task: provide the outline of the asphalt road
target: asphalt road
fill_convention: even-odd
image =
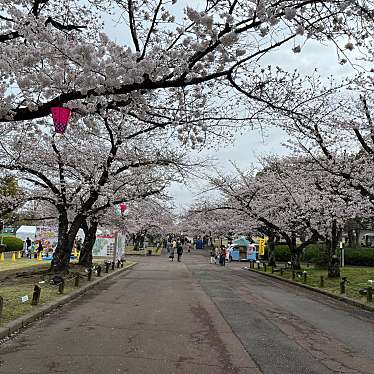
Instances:
[[[241,269],[241,264],[230,264],[226,268],[209,264],[206,257],[185,254],[182,263],[170,263],[166,257],[139,258],[139,264],[132,270],[104,284],[38,322],[18,335],[0,345],[0,374],[80,373],[181,374],[241,374],[374,373],[374,314],[341,303],[303,289],[275,281]]]

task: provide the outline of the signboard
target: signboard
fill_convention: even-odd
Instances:
[[[265,240],[263,239],[259,239],[259,254],[260,256],[264,256],[265,254]]]

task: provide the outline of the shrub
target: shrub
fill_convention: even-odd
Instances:
[[[5,252],[18,251],[24,250],[23,249],[23,242],[21,239],[14,237],[8,236],[4,236],[3,239],[3,243],[6,247]]]
[[[345,248],[344,252],[345,254],[345,264],[347,265],[358,266],[374,266],[374,248]]]

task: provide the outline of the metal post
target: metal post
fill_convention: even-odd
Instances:
[[[92,269],[91,267],[88,271],[88,281],[91,281],[92,277]]]
[[[280,271],[280,275],[283,276],[283,268],[281,268]]]
[[[63,294],[64,291],[65,281],[63,278],[62,281],[59,283],[58,290],[60,294]]]
[[[292,279],[295,280],[296,276],[295,270],[293,268],[292,273]]]
[[[320,288],[323,288],[324,286],[324,277],[322,274],[320,277]]]
[[[119,260],[117,260],[117,269],[121,268],[120,267],[121,261]]]
[[[367,302],[372,302],[373,295],[373,291],[372,287],[368,287],[367,290]]]
[[[115,264],[114,260],[111,264],[111,269],[113,272],[115,268]]]
[[[32,305],[38,305],[40,299],[41,289],[38,285],[35,285],[34,288],[31,304]]]
[[[258,271],[260,268],[260,263],[258,261],[257,266]]]
[[[263,264],[264,268],[265,273],[267,271],[267,267],[266,263]]]
[[[101,275],[102,268],[99,264],[97,267],[97,277],[100,277]]]
[[[106,262],[105,265],[105,273],[108,273],[109,272],[109,268],[111,263],[110,262]]]
[[[74,285],[75,287],[79,287],[79,285],[80,277],[78,273],[75,275],[75,280]]]
[[[307,272],[303,272],[303,280],[305,284],[307,281]]]
[[[344,280],[340,282],[340,292],[341,294],[345,294],[345,282]]]
[[[2,318],[3,307],[4,305],[4,300],[2,296],[0,296],[0,322]]]

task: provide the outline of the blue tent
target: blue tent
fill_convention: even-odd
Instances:
[[[234,240],[232,244],[236,246],[241,246],[246,247],[251,243],[248,240],[243,237],[240,238],[235,240]]]

